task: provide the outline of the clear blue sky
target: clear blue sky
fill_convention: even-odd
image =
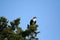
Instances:
[[[29,24],[30,19],[35,16],[37,17],[37,24],[39,25],[38,30],[39,31],[42,33],[38,34],[37,38],[38,36],[39,38],[39,40],[60,40],[60,0],[0,0],[0,16],[4,16],[11,21],[19,17],[21,17],[21,22],[20,27],[21,25],[22,29],[26,29],[27,25],[28,24]]]

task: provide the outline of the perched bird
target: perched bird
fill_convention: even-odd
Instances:
[[[36,24],[36,17],[32,17],[34,18],[30,20],[30,25],[32,25]]]

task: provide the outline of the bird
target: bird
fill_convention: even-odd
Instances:
[[[36,17],[33,17],[30,21],[30,25],[32,25],[36,24]]]

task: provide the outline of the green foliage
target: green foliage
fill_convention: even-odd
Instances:
[[[8,25],[8,20],[4,17],[0,17],[0,40],[4,40],[6,36],[8,40],[26,40],[26,37],[29,37],[33,31],[34,34],[38,34],[37,33],[36,31],[38,26],[36,24],[32,25],[28,25],[26,30],[24,32],[21,27],[19,27],[20,22],[20,18],[18,18],[10,22],[10,25]],[[15,32],[15,30],[16,30],[16,31]]]
[[[29,25],[27,28],[32,31],[36,31],[38,26],[36,25]]]

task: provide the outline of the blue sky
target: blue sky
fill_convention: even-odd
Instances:
[[[38,34],[37,38],[38,36],[39,40],[60,40],[60,0],[0,0],[0,16],[4,16],[8,19],[10,20],[8,21],[11,21],[19,17],[21,17],[21,20],[20,27],[22,27],[22,29],[26,29],[27,25],[28,24],[29,24],[30,19],[35,16],[37,17],[37,24],[39,25],[38,30],[39,31],[42,33]]]

